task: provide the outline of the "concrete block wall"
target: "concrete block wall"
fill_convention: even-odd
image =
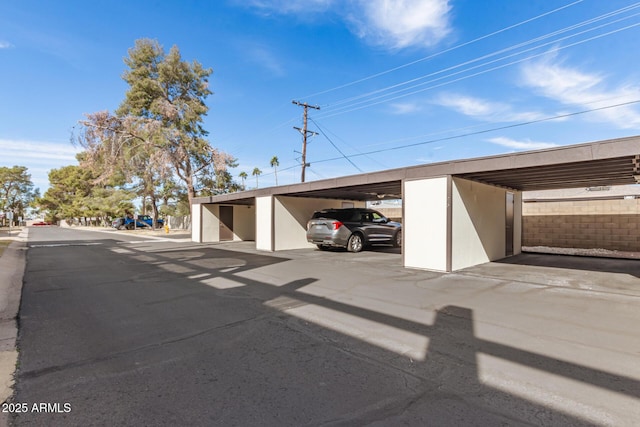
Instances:
[[[169,216],[165,218],[165,223],[168,224],[171,230],[191,230],[191,216],[187,215],[188,216]]]
[[[616,199],[612,200],[547,201],[527,202],[523,203],[523,246],[540,246],[593,249],[593,248],[635,252],[640,250],[640,199]]]

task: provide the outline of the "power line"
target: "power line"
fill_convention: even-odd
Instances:
[[[471,40],[433,54],[413,61],[397,67],[368,76],[348,83],[301,98],[307,98],[331,92],[382,76],[390,73],[433,58],[480,41],[537,20],[544,17],[558,12],[576,5],[585,0],[578,0],[568,4],[525,20]],[[296,118],[292,118],[281,123],[262,133],[264,134],[269,133],[292,123]],[[273,110],[270,116],[276,112]],[[280,109],[284,106],[283,104]]]
[[[363,172],[353,161],[340,150],[326,134],[318,124],[312,119],[310,119],[318,128],[322,134],[330,143],[343,157],[345,159],[360,172]]]
[[[349,109],[327,114],[320,117],[325,118],[332,117],[372,106],[381,104],[436,88],[451,84],[460,81],[513,65],[538,57],[542,56],[565,49],[616,33],[640,26],[640,22],[621,28],[567,45],[551,49],[547,51],[529,56],[468,75],[463,76],[458,78],[407,93],[404,93],[390,98],[386,98],[376,102],[370,101],[398,93],[441,80],[449,76],[442,77],[391,93],[356,103]],[[454,75],[459,74],[486,65],[484,64],[451,74]],[[488,62],[493,63],[517,54],[513,54],[501,59]],[[366,101],[366,105],[355,106],[365,103]]]
[[[324,176],[316,171],[312,168],[310,168],[309,171],[320,178],[321,179],[325,179],[325,176]]]
[[[322,125],[324,129],[325,133],[333,135],[334,139],[338,139],[346,146],[352,150],[359,153],[361,150],[351,145],[346,141],[334,132],[327,128],[326,125]],[[371,156],[367,156],[371,161],[376,163],[385,169],[389,167],[377,159]],[[318,127],[320,126],[318,122],[317,117],[314,122]],[[409,139],[415,139],[414,137]]]
[[[508,129],[559,119],[575,116],[592,112],[625,106],[633,104],[640,103],[640,99],[632,101],[587,110],[548,117],[509,125],[457,135],[413,143],[384,149],[380,149],[351,155],[348,157],[356,157],[403,149],[423,145],[457,139],[465,137],[488,133],[496,131]],[[338,160],[342,159],[342,157],[337,157],[315,161],[315,163],[319,163]]]
[[[409,137],[399,138],[394,140],[362,146],[363,148],[370,147],[374,147],[384,145],[388,145],[392,143],[424,138],[429,136],[467,130],[481,127],[486,126],[486,123],[480,123],[472,125],[464,126],[458,128],[441,130],[442,131],[433,132],[426,134],[413,136]],[[588,102],[581,103],[585,106],[596,104],[601,104],[610,101],[623,98],[628,98],[630,95],[620,95],[604,98],[602,98]],[[509,120],[504,120],[501,122],[509,122]]]
[[[533,41],[527,42],[505,49],[441,70],[416,78],[365,94],[339,101],[335,105],[352,101],[361,100],[341,107],[333,111],[329,107],[329,113],[320,116],[320,118],[327,118],[373,106],[453,83],[493,71],[550,53],[568,48],[604,37],[639,26],[640,23],[633,24],[566,45],[557,47],[548,51],[528,56],[524,58],[494,67],[449,81],[411,92],[403,93],[419,87],[455,76],[476,69],[550,45],[556,44],[561,41],[599,29],[639,15],[640,13],[637,13],[590,29],[517,52],[462,70],[391,92],[372,97],[370,96],[386,91],[464,66],[528,44]],[[640,2],[624,9],[628,9],[640,7]],[[607,17],[612,16],[620,11],[608,13]],[[538,41],[548,37],[544,36],[533,40]],[[590,22],[595,22],[599,18],[593,18]],[[552,35],[560,34],[559,30]],[[578,25],[571,28],[574,29],[582,25]],[[401,94],[390,98],[393,94]],[[383,99],[377,102],[371,101]]]
[[[536,20],[549,15],[578,4],[585,0],[578,0],[569,4],[520,22],[469,41],[438,52],[416,60],[363,78],[325,90],[308,95],[302,98],[309,98],[332,92],[341,89],[366,81],[379,77],[433,58],[472,44],[501,33]]]
[[[636,4],[619,9],[562,29],[529,40],[482,56],[444,69],[440,70],[415,78],[363,94],[347,98],[334,102],[326,106],[329,108],[359,100],[380,93],[440,74],[477,62],[538,42],[569,31],[574,30],[631,10],[640,7],[640,2]],[[611,25],[638,15],[638,13],[580,32],[540,45],[470,68],[473,69],[537,49],[573,37]],[[401,92],[430,82],[425,82],[394,92],[390,94]],[[450,75],[446,75],[434,81],[446,78]],[[459,74],[464,71],[453,73],[452,75]],[[387,95],[380,95],[378,98]],[[348,106],[340,108],[350,108]]]
[[[452,81],[444,82],[426,87],[420,87],[451,77],[515,56],[515,53],[484,64],[453,73],[449,73],[443,77],[415,85],[390,93],[373,98],[376,102],[371,99],[348,105],[344,105],[336,111],[329,108],[328,114],[319,114],[320,119],[346,113],[411,95],[486,73],[542,55],[538,54],[525,58],[468,75],[460,77]],[[453,67],[400,83],[387,88],[380,89],[372,93],[362,95],[337,102],[346,103],[405,85],[473,63],[544,40],[603,20],[632,10],[640,6],[640,2],[630,5],[558,30],[553,32],[458,65]],[[378,73],[313,95],[317,95],[330,92],[381,76],[479,41],[548,15],[581,3],[584,0],[580,0],[486,35],[454,47],[383,72]],[[529,124],[538,122],[537,120],[478,132],[467,133],[457,136],[436,139],[419,143],[400,146],[389,149],[358,153],[348,157],[353,157],[372,154],[395,149],[456,138]],[[546,53],[554,52],[597,39],[638,26],[639,24],[634,24],[583,40],[545,52]],[[633,17],[639,14],[634,14],[563,38],[555,39],[554,43],[592,31]],[[521,55],[534,49],[548,45],[548,43],[516,53]],[[555,116],[543,120],[551,120],[567,116]],[[581,114],[597,110],[587,110],[573,114]],[[300,166],[296,165],[289,168],[278,169],[284,171]],[[279,128],[291,122],[290,120],[277,126]],[[320,160],[321,162],[346,158],[340,158]],[[623,104],[603,108],[612,108]],[[363,102],[367,105],[362,106]]]
[[[468,61],[451,68],[416,78],[365,94],[336,102],[332,105],[343,104],[405,85],[427,78],[436,74],[440,74],[452,69],[493,56],[569,31],[631,10],[639,7],[640,3],[633,4],[607,13],[539,37],[482,57],[475,60]],[[577,5],[584,0],[579,0],[509,26],[469,41],[391,69],[362,78],[309,96],[314,96],[331,92],[382,76],[452,51],[475,43],[571,7]],[[424,82],[420,84],[405,88],[401,91],[397,91],[376,97],[377,102],[369,102],[364,106],[360,103],[349,105],[344,105],[336,110],[329,109],[325,115],[320,114],[319,118],[325,118],[347,113],[404,97],[413,95],[420,92],[439,87],[512,65],[522,61],[516,61],[508,64],[463,77],[447,83],[440,84],[403,94],[402,93],[434,82]],[[554,50],[555,51],[599,38],[614,32],[609,33]],[[270,129],[272,131],[291,123],[294,119],[290,119]],[[382,98],[394,95],[398,95],[389,99]],[[449,76],[458,74],[462,72],[458,72]],[[442,80],[444,77],[437,80]]]
[[[605,110],[640,103],[640,99],[635,100],[596,108],[576,112],[546,117],[544,118],[503,126],[446,137],[432,139],[419,142],[363,152],[350,155],[346,155],[314,161],[314,163],[322,163],[356,157],[367,156],[392,151],[440,142],[443,142],[486,133],[525,126],[538,123],[560,119],[576,116],[593,112]],[[438,133],[448,132],[481,126],[480,124],[472,126],[456,129],[444,130]],[[300,165],[294,165],[286,168],[281,168],[280,171],[285,171],[293,169]],[[264,174],[266,177],[274,172]],[[601,102],[604,100],[594,101],[595,102]]]

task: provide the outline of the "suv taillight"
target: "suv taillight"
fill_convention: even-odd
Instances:
[[[338,221],[334,221],[332,222],[333,230],[338,230],[343,224],[342,222]]]

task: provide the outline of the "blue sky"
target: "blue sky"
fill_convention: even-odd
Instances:
[[[307,181],[433,162],[544,148],[640,134],[640,4],[629,0],[396,0],[354,0],[80,1],[0,1],[0,166],[27,165],[36,186],[46,190],[48,170],[75,163],[76,148],[70,143],[71,132],[85,113],[116,109],[128,88],[121,79],[126,53],[138,38],[156,38],[167,50],[177,44],[185,60],[195,60],[212,69],[210,110],[205,122],[212,145],[237,157],[239,166],[231,171],[234,176],[243,171],[248,173],[247,187],[256,187],[253,168],[260,167],[259,187],[275,185],[275,175],[268,162],[274,156],[279,157],[278,184],[300,182],[299,153],[303,138],[293,127],[302,125],[302,108],[291,103],[292,99],[321,107],[310,111],[309,129],[318,133],[309,142]]]

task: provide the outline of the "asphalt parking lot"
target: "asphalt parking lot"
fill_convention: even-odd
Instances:
[[[243,268],[242,279],[277,287],[286,287],[295,282],[299,283],[293,293],[288,288],[281,296],[264,301],[265,305],[307,322],[318,328],[349,338],[350,351],[374,355],[382,363],[389,363],[438,385],[425,395],[444,393],[524,422],[540,425],[634,425],[640,416],[640,333],[635,325],[640,324],[640,263],[634,260],[535,254],[525,254],[447,274],[404,269],[399,249],[379,247],[356,255],[342,251],[297,250],[277,252],[266,256],[284,257],[287,261],[255,268]],[[444,417],[450,404],[461,420],[468,420],[469,410],[445,400],[442,404],[425,401],[413,404],[385,421],[415,425],[430,419],[451,420]],[[255,254],[252,242],[217,243],[216,248]],[[207,280],[209,285],[220,289],[242,287],[231,275]]]
[[[358,348],[385,350],[384,361],[407,368],[406,361],[421,377],[437,383],[437,389],[521,421],[538,425],[634,425],[640,417],[640,334],[636,326],[640,323],[640,264],[635,260],[536,254],[525,254],[447,274],[404,269],[399,250],[382,247],[356,254],[336,251],[299,250],[279,252],[275,255],[292,259],[287,264],[251,270],[248,277],[277,286],[284,267],[288,277],[308,277],[308,283],[291,295],[265,303],[318,326],[356,339]],[[456,403],[441,401],[442,405],[426,401],[408,407],[387,421],[412,425],[443,416],[450,404],[456,414]],[[462,409],[458,414],[463,424],[468,421]],[[483,425],[482,416],[474,424]],[[246,246],[252,251],[247,243],[229,245]]]
[[[270,253],[255,250],[253,241],[202,244],[166,239],[145,240],[126,233],[119,242],[116,234],[82,233],[52,230],[29,234],[29,258],[55,270],[44,272],[39,267],[31,273],[22,327],[22,398],[47,399],[46,387],[53,387],[57,400],[74,403],[73,419],[82,420],[83,405],[95,404],[92,390],[102,390],[110,398],[111,410],[104,412],[113,420],[131,420],[131,410],[139,422],[151,422],[139,408],[154,408],[159,420],[180,419],[217,425],[261,419],[264,425],[635,425],[640,416],[640,309],[640,262],[629,260],[526,254],[448,274],[402,268],[402,256],[397,249],[381,247],[355,254],[344,251],[295,250]],[[97,340],[94,345],[72,342],[76,334],[58,331],[66,322],[87,340]],[[82,262],[71,267],[59,261],[82,253]],[[110,266],[97,273],[90,260],[108,260]],[[73,238],[71,245],[57,247],[64,232]],[[96,302],[84,299],[95,291],[101,298]],[[128,401],[117,400],[126,384]],[[78,317],[68,308],[83,307]],[[31,349],[28,339],[41,342]],[[50,354],[53,347],[61,350],[59,355]],[[85,330],[94,322],[97,331]],[[21,417],[23,423],[39,420]],[[111,270],[119,276],[108,279]],[[142,401],[148,394],[153,402]]]

